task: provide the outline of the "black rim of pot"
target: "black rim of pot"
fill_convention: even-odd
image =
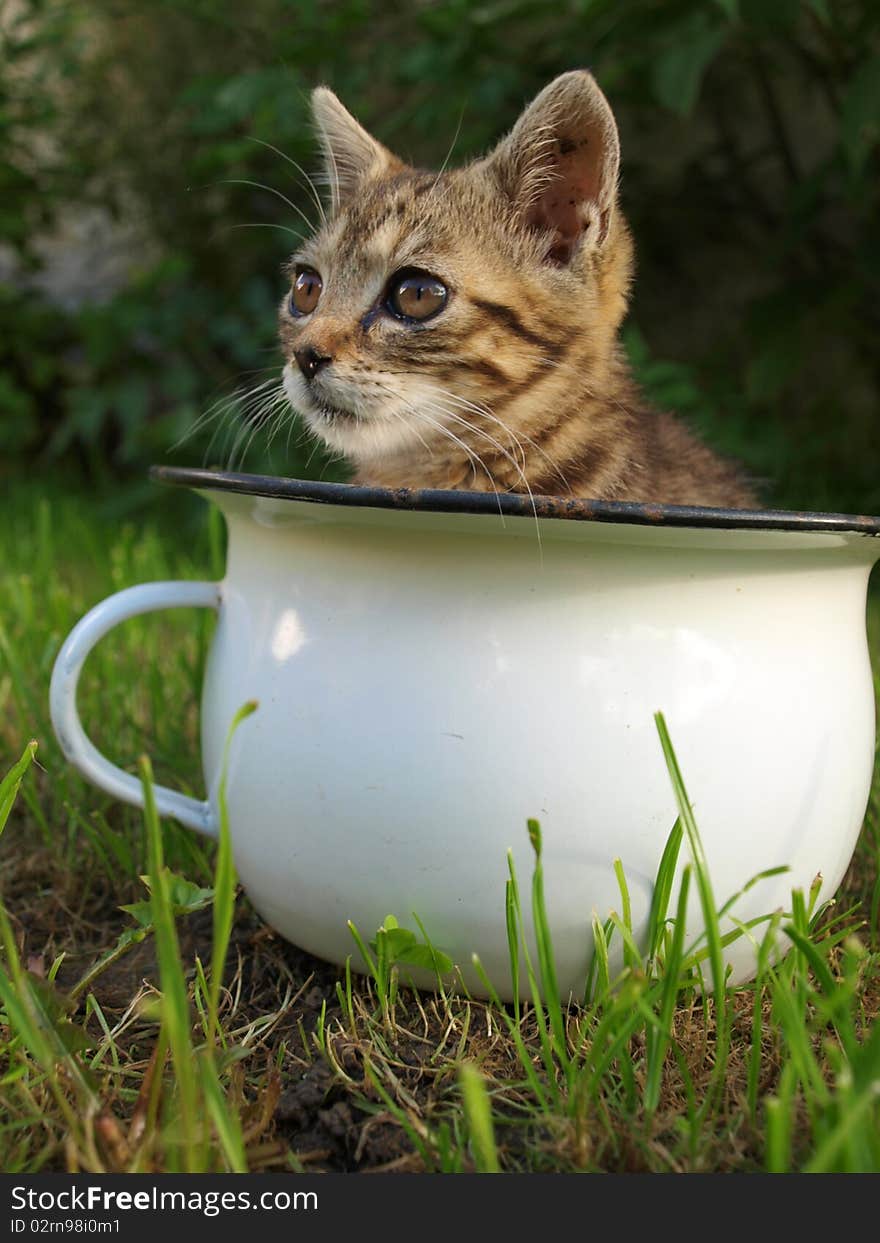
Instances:
[[[880,536],[880,517],[790,510],[750,510],[595,500],[541,495],[484,493],[430,489],[394,489],[202,469],[153,466],[149,477],[158,482],[202,490],[226,491],[253,496],[382,509],[503,516],[690,528],[784,530],[811,532],[850,532]]]

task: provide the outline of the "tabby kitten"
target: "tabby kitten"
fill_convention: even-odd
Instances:
[[[491,154],[455,171],[427,172],[407,166],[367,133],[326,87],[313,91],[312,102],[330,190],[330,210],[320,230],[290,261],[292,288],[279,313],[286,395],[317,436],[356,466],[355,484],[528,493],[748,508],[755,500],[737,468],[715,455],[670,414],[649,409],[631,377],[617,336],[626,308],[633,264],[632,239],[617,204],[619,141],[612,110],[590,73],[577,70],[561,75],[541,92]]]

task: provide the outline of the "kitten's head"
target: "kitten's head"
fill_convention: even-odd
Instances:
[[[630,238],[616,205],[620,146],[611,109],[589,72],[577,71],[560,76],[540,93],[493,152],[462,169],[429,173],[406,165],[371,137],[325,87],[315,90],[311,102],[323,150],[330,202],[323,226],[290,260],[291,289],[279,312],[288,399],[322,441],[361,466],[433,452],[445,436],[468,440],[473,424],[505,426],[527,435],[534,408],[547,408],[558,396],[549,379],[586,371],[597,384],[613,353],[617,328],[624,313],[631,266]]]

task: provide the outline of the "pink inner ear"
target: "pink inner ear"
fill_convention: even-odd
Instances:
[[[530,209],[528,221],[533,228],[552,231],[556,239],[548,252],[548,259],[561,263],[568,261],[587,223],[584,219],[583,207],[585,203],[599,200],[601,185],[601,145],[596,136],[576,139],[563,137],[557,142],[549,169],[553,178]]]

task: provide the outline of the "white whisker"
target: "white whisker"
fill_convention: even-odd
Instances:
[[[446,390],[437,390],[445,399],[461,409],[467,410],[490,420],[509,436],[521,455],[523,473],[526,467],[527,457],[523,441],[528,445],[541,457],[548,467],[561,481],[564,487],[570,491],[570,486],[564,473],[548,454],[530,437],[522,433],[516,433],[506,423],[484,406],[477,405]]]
[[[316,229],[313,222],[300,207],[281,192],[270,186],[252,180],[240,178],[232,178],[230,179],[223,179],[217,184],[244,185],[263,190],[274,195],[280,199],[302,218],[311,233]]]
[[[302,232],[274,222],[254,222],[252,223],[242,223],[225,226],[217,230],[211,234],[210,240],[213,241],[229,232],[242,229],[265,228],[280,230],[292,235],[298,242],[302,242],[304,235]]]
[[[256,137],[249,136],[248,140],[268,148],[277,154],[294,168],[302,177],[317,207],[322,224],[326,226],[327,220],[324,207],[313,181],[306,171],[292,158],[272,144]]]
[[[500,452],[510,463],[514,467],[524,486],[525,491],[529,497],[533,514],[539,548],[542,546],[540,527],[534,496],[528,480],[523,470],[510,452],[506,450],[492,437],[487,433],[448,409],[443,412],[447,417],[452,418],[460,425],[475,432],[499,448]],[[456,438],[457,442],[464,447],[463,442]]]
[[[279,382],[276,374],[245,393],[238,391],[215,402],[203,412],[172,446],[173,451],[177,449],[212,423],[218,419],[222,420],[235,409],[244,409],[254,402],[260,400],[270,386]]]

